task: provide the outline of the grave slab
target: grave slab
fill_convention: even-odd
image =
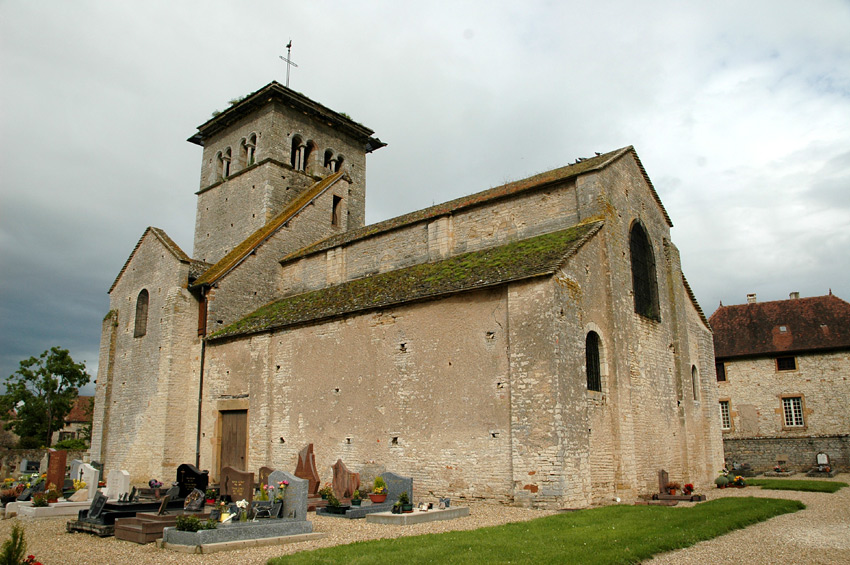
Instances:
[[[367,504],[365,503],[359,507],[352,507],[343,514],[337,514],[328,512],[326,508],[318,508],[316,511],[318,515],[329,516],[352,519],[356,519],[363,518],[370,514],[381,512],[390,511],[402,492],[407,492],[413,503],[413,481],[412,477],[406,477],[390,472],[385,472],[380,475],[387,484],[387,497],[385,502],[376,504],[374,503]]]
[[[257,547],[276,545],[280,545],[310,541],[327,537],[328,533],[322,533],[314,532],[314,533],[291,535],[275,537],[206,544],[196,546],[167,544],[161,540],[157,541],[157,547],[183,553],[200,554],[207,554]]]
[[[425,511],[416,509],[411,513],[394,514],[391,512],[380,512],[368,514],[366,517],[366,523],[374,523],[392,525],[409,525],[437,521],[451,520],[463,517],[469,516],[470,512],[468,507],[452,507],[444,509],[433,509]]]
[[[203,530],[196,532],[177,531],[176,528],[168,527],[163,532],[163,544],[175,545],[192,546],[278,537],[312,533],[312,522],[306,520],[270,519],[257,522],[243,522],[220,524],[215,530]]]

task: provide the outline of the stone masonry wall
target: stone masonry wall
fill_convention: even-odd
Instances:
[[[757,472],[771,471],[779,461],[783,461],[791,471],[806,472],[815,465],[817,454],[823,452],[828,454],[832,467],[843,472],[850,472],[850,435],[835,436],[784,438],[759,438],[741,439],[727,438],[723,441],[726,460],[730,466],[734,463],[747,463]]]

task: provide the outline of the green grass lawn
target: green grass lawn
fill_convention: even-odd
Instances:
[[[849,484],[837,481],[792,480],[788,479],[753,479],[747,478],[746,483],[750,486],[758,486],[764,489],[777,490],[785,490],[834,493]]]
[[[746,497],[718,499],[686,508],[655,506],[612,506],[554,515],[526,522],[519,522],[476,530],[452,532],[355,543],[270,559],[269,565],[288,565],[306,563],[348,564],[353,565],[400,563],[406,565],[425,563],[479,564],[514,563],[573,563],[592,564],[637,563],[655,554],[688,546],[773,517],[806,508],[800,501]]]

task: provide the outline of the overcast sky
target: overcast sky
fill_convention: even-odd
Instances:
[[[635,146],[674,223],[672,238],[681,251],[683,268],[707,316],[719,305],[743,303],[748,292],[756,292],[760,301],[784,299],[793,290],[805,297],[833,293],[850,301],[850,3],[844,1],[694,2],[507,2],[135,1],[0,0],[0,379],[13,373],[22,359],[59,344],[96,374],[101,320],[108,310],[108,289],[147,225],[162,228],[191,256],[201,148],[185,141],[216,110],[274,80],[284,83],[287,70],[278,57],[293,39],[291,88],[372,128],[388,145],[367,159],[367,220],[368,224],[628,145]]]

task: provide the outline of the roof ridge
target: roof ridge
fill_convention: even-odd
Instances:
[[[205,272],[193,283],[191,287],[196,287],[215,283],[230,272],[245,260],[248,255],[262,245],[311,202],[330,188],[344,176],[345,172],[340,170],[318,181],[296,198],[276,216],[262,227],[256,230]]]
[[[189,263],[193,261],[167,234],[164,230],[152,226],[148,226],[139,239],[111,285],[107,293],[111,293],[124,273],[135,254],[137,252],[146,236],[151,233],[181,262]]]

